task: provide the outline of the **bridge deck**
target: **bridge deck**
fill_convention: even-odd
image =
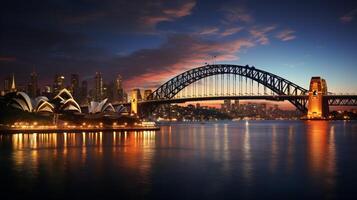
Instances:
[[[248,95],[245,95],[241,96],[221,96],[213,97],[215,96],[197,97],[177,98],[170,99],[150,100],[140,102],[138,103],[145,104],[155,104],[176,103],[183,103],[193,101],[200,101],[221,100],[227,99],[234,100],[263,100],[280,101],[296,99],[306,99],[309,97],[307,96],[303,96],[283,95],[251,95],[253,96]]]
[[[236,96],[228,95],[226,96],[219,96],[213,97],[215,96],[192,97],[181,98],[165,99],[151,100],[141,101],[137,103],[142,105],[149,104],[158,104],[179,103],[183,103],[193,101],[199,101],[222,100],[226,99],[235,100],[260,100],[281,101],[298,99],[307,100],[309,95],[240,95]],[[334,106],[357,106],[357,95],[337,95],[332,94],[324,96],[329,99],[329,105]],[[128,107],[131,103],[125,103],[113,102],[113,106],[123,105]],[[81,108],[86,108],[88,105],[82,105]]]

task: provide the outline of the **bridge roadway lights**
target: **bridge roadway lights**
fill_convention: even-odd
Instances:
[[[326,119],[328,116],[329,111],[328,100],[328,99],[323,97],[328,94],[327,93],[327,85],[325,80],[320,77],[312,77],[310,82],[310,86],[308,96],[308,109],[307,118],[310,119]]]

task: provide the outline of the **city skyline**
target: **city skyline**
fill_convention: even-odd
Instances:
[[[67,89],[71,94],[76,101],[81,104],[86,104],[92,101],[99,102],[107,98],[109,101],[122,102],[127,102],[127,94],[123,87],[122,78],[120,74],[118,74],[115,80],[104,81],[101,73],[96,71],[95,77],[91,80],[82,80],[78,74],[71,74],[70,78],[66,78],[63,74],[55,74],[52,83],[45,85],[40,85],[38,82],[38,74],[35,72],[31,72],[29,75],[30,79],[26,83],[22,85],[18,85],[14,74],[5,78],[3,82],[3,88],[0,89],[0,96],[4,96],[9,93],[18,92],[25,92],[31,98],[35,100],[44,97],[48,98],[52,98],[59,94],[63,89]]]
[[[101,72],[96,72],[93,78],[82,80],[78,74],[71,74],[69,79],[62,74],[55,74],[52,84],[46,85],[38,85],[38,74],[34,71],[29,74],[30,80],[24,85],[20,85],[16,84],[15,75],[13,74],[4,79],[4,86],[0,92],[0,97],[13,92],[25,92],[31,98],[36,99],[44,97],[48,98],[52,98],[61,91],[65,89],[72,93],[74,98],[79,104],[86,105],[92,102],[99,102],[104,101],[114,102],[131,103],[133,98],[142,101],[149,100],[155,92],[160,91],[165,84],[154,90],[146,88],[133,88],[130,90],[124,90],[122,77],[119,73],[114,80],[104,80]],[[277,102],[283,110],[296,110],[297,108],[290,102],[286,100],[278,102],[270,99],[255,99],[261,95],[280,95],[265,87],[260,87],[258,82],[258,87],[253,88],[254,83],[253,79],[243,78],[230,75],[225,76],[221,75],[217,75],[197,81],[193,84],[184,88],[175,95],[174,99],[178,99],[193,98],[177,104],[188,106],[197,101],[194,97],[214,97],[214,95],[223,96],[241,96],[243,97],[256,96],[251,99],[246,98],[242,100],[243,104],[250,103],[261,103],[275,107]],[[224,105],[232,100],[229,97],[225,99],[223,98],[218,100],[210,99],[205,99],[199,100],[197,104],[201,104],[205,107],[218,108],[224,110]],[[324,83],[324,92],[327,96],[327,89],[326,80],[313,76],[311,80],[322,80]],[[350,110],[349,106],[341,106],[337,109]],[[255,70],[255,66],[243,66],[249,69]],[[216,67],[213,65],[206,65],[201,68],[211,67]],[[216,65],[217,66],[224,67],[230,65]],[[341,94],[344,95],[354,95],[352,94]],[[309,94],[307,92],[302,95]],[[216,83],[212,82],[215,79]],[[208,89],[209,86],[213,88]]]
[[[0,58],[3,79],[14,73],[25,85],[30,79],[28,75],[34,71],[38,74],[39,85],[51,85],[54,74],[62,74],[70,79],[71,74],[78,74],[82,80],[92,79],[96,72],[102,72],[104,80],[114,80],[117,73],[123,76],[124,86],[127,90],[138,87],[154,89],[177,74],[206,63],[217,63],[248,64],[277,74],[307,88],[310,77],[318,75],[327,80],[331,92],[335,91],[352,93],[357,91],[353,76],[356,72],[356,42],[353,38],[357,31],[355,18],[357,6],[354,1],[328,1],[311,1],[296,5],[291,2],[279,1],[265,5],[261,3],[248,1],[230,2],[209,1],[205,3],[191,0],[187,1],[166,3],[161,1],[147,2],[136,1],[130,2],[121,1],[117,2],[109,1],[88,4],[84,7],[72,2],[31,2],[32,6],[25,2],[7,2],[1,9],[2,27]]]
[[[2,186],[1,199],[206,199],[353,199],[357,194],[355,186],[357,162],[355,156],[357,149],[357,84],[355,77],[357,73],[357,0],[110,0],[12,0],[1,3],[0,10],[0,163]]]

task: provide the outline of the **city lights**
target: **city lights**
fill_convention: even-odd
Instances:
[[[228,199],[303,199],[356,199],[357,161],[357,0],[315,0],[311,1],[275,0],[208,0],[99,0],[79,1],[71,0],[21,1],[1,1],[0,12],[0,172],[1,187],[0,199],[84,199],[137,199],[150,200],[163,199],[174,200],[197,199],[211,200]]]

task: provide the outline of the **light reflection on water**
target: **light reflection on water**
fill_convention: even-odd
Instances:
[[[249,123],[241,122],[177,124],[163,126],[159,132],[148,131],[140,132],[37,133],[27,134],[21,133],[10,135],[0,135],[0,147],[2,172],[10,174],[6,177],[1,175],[2,180],[7,179],[9,190],[26,190],[22,195],[35,195],[46,189],[52,194],[65,196],[74,193],[79,196],[99,196],[112,194],[116,191],[122,192],[116,195],[131,198],[162,198],[169,194],[171,198],[182,199],[189,193],[194,198],[202,197],[212,199],[227,194],[231,197],[261,198],[272,195],[299,199],[309,197],[334,198],[350,194],[348,188],[341,192],[338,184],[343,185],[351,185],[341,176],[357,177],[353,174],[346,172],[346,168],[357,167],[356,161],[350,158],[357,153],[356,122],[300,121],[279,122],[273,121],[258,122],[250,121]],[[87,192],[77,194],[74,189]],[[87,190],[94,187],[96,190]]]
[[[244,179],[247,184],[247,185],[251,185],[253,169],[252,167],[251,154],[250,136],[249,131],[249,127],[246,123],[246,125],[244,133],[244,137],[243,142],[244,140],[243,147],[243,151],[244,159],[242,160],[243,168],[242,172],[243,174]]]
[[[307,145],[309,154],[309,168],[311,176],[317,181],[323,180],[323,186],[328,192],[328,196],[333,195],[329,192],[335,187],[336,181],[336,153],[334,125],[329,125],[329,123],[325,121],[318,121],[313,123],[309,122],[307,125],[307,130],[309,130],[308,139]]]

